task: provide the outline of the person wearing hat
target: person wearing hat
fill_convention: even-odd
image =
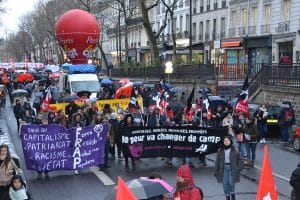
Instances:
[[[243,165],[243,162],[241,158],[240,154],[238,150],[236,150],[230,137],[226,135],[223,139],[223,143],[222,147],[218,151],[215,163],[214,172],[214,176],[216,177],[217,181],[218,182],[223,184],[223,187],[226,198],[226,200],[235,200],[235,183],[239,182],[240,180],[240,173],[242,169]]]
[[[201,194],[199,190],[195,185],[190,167],[188,166],[190,165],[182,165],[177,171],[176,176],[177,174],[176,190],[173,196],[173,199],[176,200],[202,200],[202,198]]]
[[[26,190],[26,185],[21,175],[16,174],[16,175],[13,176],[11,180],[9,192],[9,196],[11,200],[28,200],[30,199],[28,194]]]

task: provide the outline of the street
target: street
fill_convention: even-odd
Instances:
[[[78,199],[93,200],[97,199],[101,200],[108,199],[113,199],[115,186],[119,175],[126,181],[143,176],[148,176],[155,172],[159,172],[165,180],[174,186],[176,182],[176,171],[181,164],[182,160],[177,158],[173,159],[173,165],[166,165],[164,160],[160,158],[142,159],[137,162],[137,168],[135,172],[130,169],[126,170],[123,161],[116,159],[109,162],[112,167],[108,168],[104,171],[99,171],[97,167],[80,171],[78,175],[74,175],[72,171],[64,171],[50,172],[50,179],[37,180],[37,172],[26,170],[24,160],[20,138],[17,133],[16,122],[13,116],[12,108],[8,105],[4,112],[5,117],[0,120],[1,129],[10,133],[13,142],[17,153],[22,162],[22,167],[24,171],[30,193],[35,200],[49,200],[55,199],[59,200]],[[300,154],[294,151],[290,144],[285,146],[275,139],[267,142],[269,147],[269,155],[280,199],[290,199],[291,188],[289,184],[289,179],[292,172],[300,160]],[[204,192],[205,199],[216,200],[223,199],[223,190],[222,185],[217,183],[213,175],[215,154],[207,155],[207,167],[200,166],[196,158],[194,158],[194,163],[197,167],[192,170],[196,185],[201,187]],[[250,200],[255,199],[258,184],[263,153],[263,144],[258,144],[257,151],[257,160],[254,168],[246,168],[242,171],[241,182],[236,185],[237,199]]]

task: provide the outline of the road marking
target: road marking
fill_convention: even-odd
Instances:
[[[285,181],[289,182],[290,180],[290,179],[283,176],[274,172],[272,172],[273,175]],[[256,165],[254,165],[255,168],[261,171],[261,168]]]
[[[115,184],[113,180],[112,179],[111,180],[109,176],[102,171],[99,171],[99,168],[95,166],[91,167],[90,168],[90,169],[97,177],[99,179],[102,181],[104,185],[113,185]]]

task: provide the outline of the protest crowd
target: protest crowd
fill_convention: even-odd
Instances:
[[[139,158],[132,156],[128,147],[122,145],[122,136],[127,134],[128,127],[185,127],[192,126],[202,127],[225,128],[227,133],[220,144],[216,160],[214,173],[218,182],[223,184],[226,200],[235,199],[235,183],[239,182],[239,174],[244,166],[253,167],[256,159],[256,147],[258,143],[265,143],[266,131],[265,120],[266,112],[264,104],[255,113],[249,113],[249,111],[237,110],[230,101],[222,101],[208,102],[207,98],[208,94],[202,91],[199,96],[195,86],[189,94],[188,91],[172,92],[170,85],[163,79],[152,87],[132,84],[130,93],[124,90],[120,92],[114,84],[102,84],[96,99],[90,100],[88,92],[75,99],[67,90],[59,91],[57,79],[51,79],[49,71],[49,77],[42,80],[36,74],[32,74],[33,80],[22,82],[14,79],[10,82],[1,82],[6,86],[8,94],[13,105],[13,111],[17,122],[20,136],[24,125],[46,125],[55,124],[60,125],[68,129],[73,128],[82,128],[102,124],[107,125],[108,129],[105,141],[104,163],[99,166],[99,170],[110,168],[110,160],[118,159],[125,162],[125,167],[137,170]],[[172,165],[172,159],[182,159],[182,166],[177,173],[177,186],[173,199],[193,199],[202,199],[200,192],[195,188],[190,168],[194,168],[197,162],[203,166],[207,166],[204,152],[196,158],[192,157],[176,158],[171,155],[160,158],[167,165]],[[19,195],[24,199],[29,199],[28,194],[24,191],[25,185],[21,177],[16,172],[14,176],[12,172],[19,169],[10,157],[8,147],[1,145],[0,175],[1,179],[0,186],[1,192],[7,191],[11,199],[22,199],[15,197]],[[130,99],[126,109],[106,103],[100,108],[96,101],[115,99],[118,91],[118,99]],[[46,178],[51,178],[48,170],[37,170],[37,179]],[[291,121],[285,121],[283,112],[279,118],[286,129],[294,123],[294,112]],[[14,97],[13,91],[25,89],[28,94]],[[59,109],[51,109],[51,105],[65,103],[65,106]],[[289,138],[287,134],[282,137],[283,142],[288,142]],[[26,90],[28,83],[33,85],[30,90]],[[192,192],[186,190],[187,186],[192,188]],[[241,100],[245,100],[245,96],[241,95]],[[119,84],[123,88],[126,84]],[[75,170],[74,174],[78,174],[78,170]],[[190,198],[189,194],[196,197]],[[237,163],[235,165],[229,163]]]

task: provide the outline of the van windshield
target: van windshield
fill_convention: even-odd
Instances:
[[[99,92],[100,86],[99,82],[97,81],[72,81],[71,83],[71,87],[72,91],[78,93],[76,92],[84,91],[88,91],[92,93],[96,93]]]

